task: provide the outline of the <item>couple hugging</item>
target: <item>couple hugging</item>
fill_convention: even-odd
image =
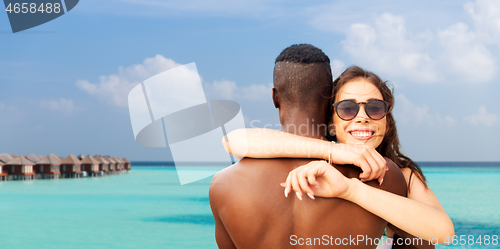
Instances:
[[[266,129],[248,129],[232,131],[223,142],[227,151],[242,160],[214,175],[209,191],[210,203],[215,220],[215,236],[219,248],[263,248],[267,249],[301,247],[315,248],[328,247],[367,248],[433,248],[435,243],[447,243],[454,234],[453,223],[429,187],[419,166],[400,152],[397,131],[391,110],[394,106],[393,92],[377,75],[354,66],[345,70],[337,79],[333,80],[328,56],[316,47],[306,44],[289,46],[276,58],[272,94],[274,105],[279,111],[279,116],[282,127],[281,131]]]

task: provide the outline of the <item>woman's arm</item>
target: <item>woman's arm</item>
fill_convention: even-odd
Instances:
[[[372,146],[361,144],[354,145],[337,143],[333,144],[329,141],[302,136],[271,129],[256,128],[252,129],[240,129],[233,131],[223,138],[222,142],[227,152],[240,159],[244,157],[261,158],[313,158],[329,160],[330,156],[333,164],[352,164],[361,168],[363,172],[359,176],[362,181],[366,181],[376,179],[381,183],[385,174],[386,166],[386,161]]]
[[[399,228],[417,237],[427,240],[438,238],[437,242],[441,244],[451,243],[454,232],[454,228],[452,222],[431,190],[424,185],[421,181],[417,179],[411,182],[411,190],[407,198],[400,196],[369,186],[354,178],[349,179],[344,176],[337,170],[323,161],[315,161],[291,171],[285,183],[285,196],[293,189],[297,194],[298,198],[304,192],[314,200],[314,196],[331,197],[338,197],[355,203]],[[409,175],[407,170],[403,170],[404,175],[408,180]]]
[[[240,129],[232,131],[223,138],[222,142],[227,152],[238,158],[248,157],[255,158],[309,158],[328,159],[328,154],[330,150],[331,143],[328,141],[302,136],[296,135],[278,130],[262,128],[254,128],[252,129]]]

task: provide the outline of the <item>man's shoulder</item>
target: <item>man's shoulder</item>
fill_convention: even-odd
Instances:
[[[407,187],[405,178],[403,173],[400,167],[397,165],[391,160],[385,157],[386,161],[386,165],[388,169],[384,178],[383,184],[382,184],[381,188],[388,191],[402,196],[406,196],[407,194]]]
[[[226,194],[229,190],[234,188],[241,178],[247,177],[251,171],[257,170],[255,166],[257,166],[258,159],[247,159],[245,158],[234,164],[218,172],[213,176],[209,190],[210,198],[214,197],[216,195]]]
[[[226,193],[254,186],[255,184],[264,185],[268,184],[269,178],[279,178],[284,182],[287,174],[296,167],[303,165],[312,160],[310,159],[287,159],[283,158],[273,159],[265,159],[245,158],[234,164],[224,169],[215,174],[212,180],[210,188],[210,194],[217,194]]]

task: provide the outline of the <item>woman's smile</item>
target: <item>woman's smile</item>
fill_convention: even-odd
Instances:
[[[374,133],[375,133],[373,130],[369,129],[355,129],[347,132],[354,138],[360,140],[367,140],[373,137]]]

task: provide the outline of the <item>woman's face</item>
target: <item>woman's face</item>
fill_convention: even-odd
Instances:
[[[337,115],[336,110],[333,115],[333,121],[337,142],[352,144],[369,144],[376,148],[381,144],[386,133],[387,124],[385,115],[381,120],[373,120],[369,118],[365,111],[365,107],[362,103],[359,107],[359,113],[351,120],[347,121],[343,120]],[[381,93],[374,84],[364,78],[359,77],[348,82],[343,86],[341,87],[335,98],[335,103],[344,100],[352,100],[357,103],[362,102],[367,102],[374,99],[383,100],[383,97]]]

